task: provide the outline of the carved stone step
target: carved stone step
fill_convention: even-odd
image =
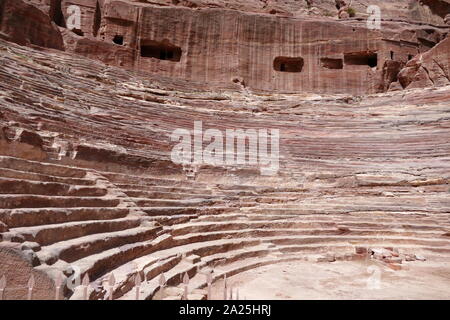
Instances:
[[[69,208],[80,207],[109,207],[116,206],[121,202],[117,199],[100,198],[90,197],[74,197],[48,196],[26,195],[0,195],[0,203],[2,203],[2,208],[8,209],[25,208],[35,208],[58,207],[65,207]]]
[[[129,214],[129,208],[105,207],[80,207],[78,208],[44,208],[22,209],[0,209],[0,220],[5,222],[10,228],[23,227],[29,227],[41,225],[57,224],[76,221],[114,219],[119,219],[124,217]]]
[[[41,195],[64,196],[79,196],[83,197],[94,196],[106,196],[107,190],[96,187],[82,186],[74,186],[67,184],[52,182],[38,182],[34,181],[0,178],[0,194],[24,194]]]
[[[139,227],[135,228],[107,233],[100,233],[55,243],[51,245],[43,247],[38,254],[40,260],[48,264],[53,264],[59,259],[69,262],[73,262],[93,254],[110,249],[137,242],[141,242],[147,240],[155,238],[156,234],[161,228],[157,227],[152,228],[146,227]]]
[[[45,225],[33,227],[28,227],[14,228],[9,230],[8,234],[3,234],[4,240],[7,235],[13,238],[15,237],[25,240],[23,241],[37,242],[42,246],[46,246],[58,242],[81,237],[92,234],[113,232],[138,227],[142,221],[138,218],[121,218],[113,220],[101,220],[74,222],[68,222],[60,224]]]

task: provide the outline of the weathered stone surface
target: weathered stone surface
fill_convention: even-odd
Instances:
[[[420,19],[425,20],[431,23],[438,24],[446,23],[444,21],[446,16],[450,11],[450,0],[423,0],[419,1],[414,1],[410,4],[411,14],[412,19]]]
[[[450,25],[450,13],[446,15],[444,19],[444,22],[448,25]]]
[[[398,80],[398,74],[400,71],[403,64],[402,62],[391,60],[387,60],[384,65],[383,67],[382,74],[382,81],[380,89],[380,91],[384,92],[388,90],[391,90],[391,84],[397,82]]]
[[[21,0],[2,0],[0,4],[0,37],[22,45],[32,45],[60,50],[64,50],[64,45],[62,37],[57,27],[51,21],[48,15],[44,14],[43,12],[32,5],[27,4]]]
[[[431,86],[444,86],[450,84],[450,38],[447,38],[433,48],[429,51],[419,55],[407,63],[406,67],[400,71],[398,77],[400,82],[404,88],[417,88]]]
[[[441,40],[447,29],[433,25],[439,23],[429,17],[436,17],[444,24],[441,5],[413,3],[408,10],[405,2],[389,3],[382,1],[372,1],[369,5],[378,5],[382,11],[383,27],[379,30],[368,30],[364,19],[368,17],[364,2],[352,3],[329,1],[312,2],[304,1],[248,1],[244,4],[237,1],[220,1],[214,2],[200,1],[158,1],[150,3],[109,0],[100,1],[30,0],[45,12],[62,28],[66,50],[116,66],[177,79],[199,82],[206,87],[216,86],[228,88],[233,86],[233,79],[243,79],[238,83],[245,84],[245,89],[257,92],[308,92],[361,94],[387,91],[398,67],[392,68],[391,60],[402,66],[413,56],[429,49]],[[63,30],[69,17],[68,8],[72,5],[80,6],[81,22],[79,30]],[[335,20],[350,8],[355,11],[362,21],[350,20],[340,24]],[[402,21],[419,21],[432,24],[424,27],[406,23]],[[401,22],[392,22],[393,18],[400,18]],[[390,66],[386,75],[386,62]],[[314,17],[305,20],[305,15]]]
[[[8,231],[8,228],[6,224],[0,221],[0,232],[3,232],[1,233]]]
[[[137,272],[150,281],[142,287],[141,297],[152,298],[158,290],[160,273],[166,272],[169,287],[178,285],[186,271],[198,284],[205,280],[205,275],[195,275],[198,268],[213,267],[216,260],[233,273],[248,265],[253,266],[296,257],[297,251],[304,258],[306,252],[320,252],[321,261],[365,261],[368,257],[363,248],[383,248],[378,258],[389,267],[398,268],[397,246],[420,248],[433,256],[439,251],[442,257],[447,255],[448,238],[442,236],[448,227],[448,122],[446,117],[448,88],[411,90],[367,97],[344,95],[271,95],[264,97],[241,91],[205,93],[200,84],[183,82],[178,79],[151,78],[67,53],[41,52],[3,42],[2,58],[9,62],[1,71],[2,98],[0,151],[7,156],[0,157],[1,197],[0,219],[9,229],[2,232],[3,243],[16,242],[19,256],[53,279],[56,271],[67,273],[68,263],[77,266],[94,281],[104,281],[112,270],[116,278],[115,299],[132,299],[134,278]],[[234,171],[234,178],[222,173],[227,171],[221,167],[199,168],[194,180],[187,180],[181,167],[171,163],[169,133],[181,126],[191,126],[194,119],[201,119],[211,127],[222,128],[247,126],[255,122],[257,114],[258,126],[281,128],[280,150],[283,160],[279,177],[256,178],[252,171]],[[104,298],[109,292],[106,284],[88,293],[91,299]],[[48,162],[46,153],[57,153],[60,157]],[[65,296],[79,299],[81,293],[68,291]],[[219,280],[222,274],[215,272],[213,276]]]
[[[96,40],[95,38],[79,36],[69,30],[61,28],[61,32],[63,36],[66,48],[68,51],[93,59],[99,60],[105,63],[122,67],[133,68],[135,57],[134,51],[130,48],[119,46],[115,44]]]
[[[32,261],[30,261],[28,251],[20,251],[20,244],[16,244],[5,242],[0,242],[0,275],[5,277],[7,283],[3,298],[6,300],[10,300],[25,299],[28,294],[28,287],[27,285],[30,278],[33,274],[35,285],[32,294],[32,300],[53,300],[55,296],[54,282],[46,273],[36,270],[33,266]],[[9,288],[13,290],[8,290]]]
[[[398,82],[392,82],[389,86],[388,92],[389,91],[398,91],[403,90],[403,88],[401,84],[397,81]]]
[[[199,270],[211,270],[212,281],[267,265],[295,261],[346,263],[366,263],[371,261],[399,271],[404,260],[412,264],[426,256],[422,268],[448,259],[450,155],[448,109],[448,39],[441,41],[447,30],[440,6],[412,4],[421,8],[413,20],[405,9],[405,1],[389,2],[373,1],[382,6],[384,19],[381,32],[366,29],[364,1],[352,4],[360,20],[339,18],[335,1],[154,1],[150,3],[123,1],[32,1],[57,24],[64,39],[66,52],[22,47],[0,39],[0,249],[0,273],[12,279],[17,271],[21,291],[7,298],[26,298],[26,278],[38,272],[42,298],[54,297],[53,283],[59,274],[65,280],[76,266],[92,284],[87,293],[89,299],[105,299],[110,293],[109,279],[114,276],[113,299],[135,299],[137,275],[140,280],[140,299],[160,298],[162,273],[169,299],[180,299],[185,289],[177,289],[186,273],[190,276],[190,299],[203,299],[207,276]],[[280,130],[280,169],[276,177],[259,176],[259,168],[250,164],[231,168],[225,165],[179,165],[172,162],[170,133],[179,128],[192,129],[193,122],[202,120],[206,129],[276,128]],[[81,5],[83,14],[80,29],[69,30],[64,22],[69,4]],[[65,285],[64,298],[84,299],[83,289],[72,291]]]

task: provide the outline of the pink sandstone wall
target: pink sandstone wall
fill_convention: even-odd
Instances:
[[[359,95],[389,90],[401,68],[418,53],[427,51],[442,39],[448,28],[444,27],[384,21],[381,30],[367,30],[365,17],[345,22],[321,16],[270,14],[259,12],[254,2],[235,10],[227,9],[237,4],[231,1],[223,1],[222,8],[209,8],[201,1],[193,1],[197,4],[192,8],[183,3],[174,6],[162,1],[159,6],[145,2],[112,0],[27,0],[47,12],[55,23],[59,24],[64,38],[66,50],[110,64],[141,72],[145,72],[171,78],[198,82],[210,85],[228,87],[237,81],[255,92],[284,92],[347,93]],[[384,18],[408,19],[404,12],[412,12],[414,20],[442,19],[439,9],[423,6],[417,9],[417,4],[410,4],[409,11],[401,8],[407,8],[406,3],[402,6],[378,1],[383,7]],[[81,8],[81,30],[64,30],[64,21],[68,19],[67,8],[75,4]],[[180,52],[180,57],[166,58],[143,56],[143,46],[171,48]],[[293,59],[300,63],[295,67],[298,72],[281,72],[291,70],[289,63]],[[287,0],[285,7],[298,10],[297,6]],[[64,16],[61,22],[57,13]],[[368,62],[369,56],[376,61]]]

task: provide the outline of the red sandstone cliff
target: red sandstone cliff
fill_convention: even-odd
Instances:
[[[447,38],[429,51],[419,55],[407,63],[406,67],[399,72],[399,81],[404,88],[421,88],[431,86],[444,86],[450,84],[450,38]]]
[[[64,50],[64,46],[62,37],[56,25],[50,20],[49,16],[45,14],[34,6],[27,4],[20,0],[2,0],[0,3],[0,36],[7,40],[23,45],[31,45],[56,49],[60,50]]]
[[[28,0],[46,13],[55,24],[59,25],[67,51],[128,69],[176,79],[201,82],[208,86],[235,87],[238,83],[255,92],[303,92],[363,94],[386,91],[397,81],[397,74],[411,58],[430,49],[444,37],[448,29],[444,23],[447,2],[443,0],[437,2],[399,1],[395,2],[375,1],[382,11],[382,29],[369,31],[366,24],[368,2],[361,1],[353,5],[357,17],[338,21],[335,1],[197,1],[159,1],[145,2],[113,0],[86,0],[82,1],[50,0],[42,1]],[[67,10],[71,4],[78,5],[81,11],[81,22],[79,30],[67,30],[65,22],[69,17]],[[54,36],[32,34],[45,42],[40,45],[55,47],[46,40],[62,38],[47,21],[47,27],[52,29]],[[19,42],[25,45],[25,35],[14,35]],[[15,22],[3,20],[3,28],[16,29],[7,26]],[[23,11],[16,10],[15,15],[27,16]]]
[[[449,84],[449,39],[442,41],[449,28],[443,25],[446,1],[411,2],[412,20],[405,1],[373,1],[383,6],[384,19],[381,31],[368,30],[362,13],[365,1],[358,2],[356,19],[338,19],[333,1],[311,1],[309,10],[302,1],[156,1],[151,2],[70,0],[26,1],[37,4],[41,11],[17,0],[1,2],[1,35],[20,44],[40,46],[39,50],[0,40],[0,276],[6,274],[10,286],[21,290],[6,292],[6,298],[25,298],[28,275],[36,276],[35,298],[54,299],[56,274],[67,281],[75,266],[92,281],[87,298],[107,298],[110,289],[114,299],[133,299],[136,276],[143,276],[141,298],[152,299],[159,287],[158,276],[164,271],[175,286],[187,271],[201,285],[205,274],[196,271],[217,266],[215,279],[261,265],[304,258],[311,253],[331,252],[326,261],[368,259],[372,247],[397,248],[395,257],[381,257],[388,266],[399,268],[419,251],[432,261],[450,261],[448,186],[450,182],[449,87],[421,89],[410,88]],[[254,166],[229,167],[204,165],[199,168],[185,168],[170,161],[172,143],[168,137],[177,128],[192,128],[193,122],[200,120],[209,128],[277,128],[281,131],[279,177],[261,177]],[[80,29],[68,30],[64,24],[67,4],[78,3],[83,13]],[[401,82],[408,90],[363,96],[370,92],[400,89]],[[109,289],[105,281],[114,272],[117,284]],[[66,290],[66,298],[79,299],[83,293]],[[18,20],[32,16],[23,29],[17,28]],[[44,49],[60,48],[62,33],[66,52]],[[323,13],[327,7],[336,14],[330,17]],[[328,96],[323,92],[342,93]]]

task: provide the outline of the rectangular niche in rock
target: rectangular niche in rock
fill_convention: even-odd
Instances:
[[[151,40],[141,42],[141,57],[155,58],[161,60],[167,60],[177,62],[181,61],[182,52],[181,48],[172,44],[167,41],[159,42]]]
[[[124,44],[124,40],[123,36],[119,35],[115,35],[113,39],[113,43],[114,43],[118,45],[122,45]]]
[[[377,66],[378,58],[377,53],[369,51],[363,51],[365,52],[360,52],[348,53],[344,54],[344,63],[347,65],[366,65],[370,67],[375,67]]]
[[[284,72],[290,72],[297,73],[302,72],[302,71],[304,64],[304,59],[300,57],[276,57],[273,63],[273,67],[275,71]]]
[[[322,68],[323,67],[329,69],[343,69],[343,60],[341,59],[325,58],[321,58],[320,60]]]

